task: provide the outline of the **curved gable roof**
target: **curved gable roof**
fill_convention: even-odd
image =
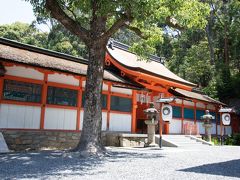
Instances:
[[[107,51],[111,57],[115,59],[118,63],[127,68],[132,70],[144,72],[144,73],[154,75],[152,76],[156,76],[169,80],[182,84],[184,84],[191,87],[195,87],[197,85],[196,84],[189,82],[178,76],[165,67],[164,65],[159,62],[158,62],[151,60],[139,60],[137,55],[128,51],[117,47],[111,48],[107,47]]]

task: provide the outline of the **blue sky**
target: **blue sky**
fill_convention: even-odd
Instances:
[[[13,23],[17,21],[21,22],[28,23],[30,24],[35,18],[34,14],[32,10],[32,7],[30,3],[23,0],[0,0],[0,25]],[[49,31],[49,28],[45,25],[39,25],[41,26],[37,26],[40,30],[45,31]]]
[[[29,23],[31,23],[35,18],[33,13],[31,4],[22,0],[0,0],[0,25],[6,24],[10,24],[17,21]]]

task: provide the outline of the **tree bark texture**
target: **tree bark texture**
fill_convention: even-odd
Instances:
[[[92,26],[95,27],[91,33],[91,40],[88,44],[89,54],[89,60],[87,72],[85,91],[85,100],[84,111],[83,128],[81,134],[80,140],[78,145],[75,149],[75,151],[80,151],[81,154],[85,156],[102,154],[105,149],[101,141],[102,114],[102,101],[101,103],[102,89],[103,77],[104,69],[105,55],[106,51],[107,39],[102,39],[98,38],[101,33],[105,30],[105,20],[101,19],[97,19],[92,22]]]
[[[92,15],[89,29],[84,28],[81,23],[71,18],[61,7],[58,1],[54,0],[46,0],[46,9],[50,12],[51,16],[57,20],[71,32],[77,36],[85,43],[88,48],[89,52],[89,60],[86,80],[84,113],[83,126],[79,143],[73,151],[78,151],[82,155],[86,156],[93,155],[102,154],[104,150],[101,141],[102,112],[101,104],[102,88],[104,67],[106,48],[107,42],[110,37],[121,27],[125,27],[127,22],[131,22],[132,20],[131,13],[127,11],[123,16],[116,20],[116,21],[107,31],[106,27],[107,17],[105,16],[99,16],[98,12],[101,7],[101,3],[96,0],[91,0],[91,5]]]
[[[101,153],[104,148],[102,145],[101,140],[102,115],[102,108],[101,101],[102,87],[104,67],[105,49],[105,45],[93,43],[92,47],[90,47],[89,52],[89,63],[87,72],[87,76],[85,90],[85,96],[84,115],[83,126],[79,143],[75,150],[76,151],[80,151],[84,153],[94,154],[99,152]]]

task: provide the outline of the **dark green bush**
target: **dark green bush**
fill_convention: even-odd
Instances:
[[[225,145],[240,145],[240,134],[235,134],[231,136],[229,136],[227,137],[224,142]]]

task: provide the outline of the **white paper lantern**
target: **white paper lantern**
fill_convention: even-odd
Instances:
[[[223,113],[222,116],[222,121],[223,125],[230,125],[231,119],[231,117],[229,113]]]
[[[163,104],[162,107],[161,111],[162,113],[162,117],[163,121],[171,121],[172,119],[172,112],[173,114],[172,110],[172,106],[168,104]]]

